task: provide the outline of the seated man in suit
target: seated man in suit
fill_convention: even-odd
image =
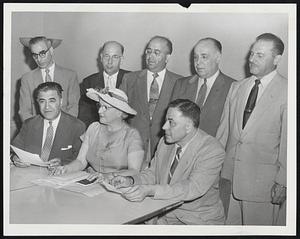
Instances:
[[[40,84],[37,88],[37,100],[41,114],[25,120],[19,133],[12,142],[12,145],[28,152],[40,155],[41,159],[45,161],[50,161],[50,167],[58,166],[60,164],[64,165],[76,159],[78,153],[81,146],[80,136],[84,133],[85,127],[83,122],[61,110],[63,103],[62,92],[62,88],[57,82],[47,82]],[[23,162],[15,155],[13,157],[13,161],[16,166],[24,167],[29,165]]]
[[[84,79],[80,86],[81,96],[79,103],[79,113],[78,118],[86,124],[87,128],[91,123],[99,120],[98,110],[96,106],[96,102],[90,99],[86,95],[87,89],[92,88],[103,88],[107,87],[112,88],[119,88],[122,81],[123,75],[129,71],[121,69],[120,68],[122,62],[124,51],[123,45],[118,42],[114,41],[109,41],[104,43],[104,44],[100,50],[100,59],[102,66],[103,70],[97,73],[92,74]]]
[[[53,39],[48,39],[42,35],[38,37],[30,38],[19,38],[22,44],[30,49],[32,56],[38,67],[35,69],[23,75],[21,81],[19,108],[19,114],[22,121],[23,121],[37,114],[38,107],[35,103],[34,92],[38,85],[44,82],[56,82],[60,84],[63,90],[63,96],[64,100],[61,107],[67,113],[77,117],[78,115],[78,103],[80,94],[79,85],[77,78],[77,74],[73,71],[62,67],[55,63],[54,58],[54,50],[61,42],[61,40]]]
[[[225,224],[236,225],[286,225],[286,213],[287,159],[287,106],[288,80],[279,74],[276,68],[280,61],[284,50],[284,44],[280,38],[270,33],[264,33],[257,37],[250,50],[249,59],[249,65],[251,76],[238,82],[233,83],[226,101],[220,126],[217,133],[217,137],[226,149],[226,155],[221,175],[232,182],[232,187],[227,220]]]
[[[133,176],[122,176],[118,175],[111,179],[110,183],[124,192],[123,196],[131,201],[141,201],[148,196],[156,200],[173,199],[185,201],[181,206],[158,219],[157,224],[224,224],[224,211],[222,203],[219,196],[219,174],[221,169],[225,154],[223,147],[216,139],[198,128],[200,110],[198,106],[190,100],[184,99],[177,99],[169,104],[163,129],[165,132],[165,136],[161,138],[150,167]]]
[[[137,115],[129,122],[131,126],[137,128],[142,138],[145,149],[145,154],[146,158],[144,167],[147,166],[163,133],[161,128],[163,124],[166,109],[169,102],[174,85],[177,79],[183,77],[166,69],[166,66],[172,52],[172,43],[168,38],[161,36],[154,36],[148,43],[145,52],[146,69],[125,74],[120,88],[127,94],[130,106],[134,108],[137,112]]]

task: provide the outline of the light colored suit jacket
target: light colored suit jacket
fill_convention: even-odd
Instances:
[[[76,117],[77,117],[78,113],[78,105],[80,94],[79,84],[77,79],[77,75],[74,71],[67,69],[55,64],[54,77],[54,81],[58,83],[62,86],[63,92],[63,99],[62,110]],[[39,113],[38,107],[36,101],[34,94],[35,94],[35,90],[39,84],[43,83],[42,74],[41,69],[37,68],[23,75],[21,81],[20,95],[19,106],[19,114],[22,121],[23,121]]]
[[[200,119],[200,123],[199,128],[203,130],[207,133],[215,137],[217,130],[219,126],[221,117],[223,110],[224,104],[229,90],[231,85],[235,80],[224,74],[221,71],[213,84],[211,89],[201,110]],[[198,86],[198,75],[186,77],[184,78],[178,79],[174,87],[172,95],[172,101],[179,98],[184,99],[188,99],[195,102]]]
[[[58,158],[62,159],[62,165],[66,164],[70,162],[76,158],[81,146],[81,141],[79,137],[83,134],[85,130],[85,126],[83,122],[72,116],[61,111],[61,116],[57,127],[52,146],[49,157],[49,159]],[[29,152],[36,154],[41,154],[43,134],[43,128],[44,120],[39,114],[29,119],[25,120],[19,133],[15,138],[11,144],[15,146]]]
[[[223,224],[225,219],[223,206],[219,196],[219,176],[225,154],[223,147],[217,140],[200,129],[198,129],[196,135],[189,144],[181,157],[169,185],[168,182],[168,176],[171,166],[172,160],[175,154],[175,144],[165,144],[163,137],[160,141],[150,167],[144,170],[138,174],[133,176],[136,184],[158,184],[159,188],[153,199],[172,199],[183,200],[184,204],[173,211],[177,218],[184,223],[189,224]]]
[[[129,101],[129,105],[137,111],[137,115],[130,120],[129,124],[133,127],[137,128],[142,138],[145,149],[145,153],[150,139],[151,151],[151,155],[154,155],[155,149],[160,139],[163,135],[162,127],[165,121],[165,115],[168,104],[170,101],[172,91],[176,80],[182,76],[176,74],[167,70],[166,71],[165,76],[161,90],[159,99],[152,117],[152,120],[150,121],[149,109],[147,95],[147,70],[140,71],[132,72],[124,75],[120,89],[126,92]]]
[[[237,199],[258,202],[271,202],[271,188],[275,182],[280,184],[286,186],[287,134],[287,80],[278,74],[276,74],[267,87],[258,101],[243,130],[242,128],[243,114],[245,107],[253,82],[248,78],[241,81],[233,83],[227,98],[224,109],[220,126],[217,133],[217,139],[225,146],[226,152],[226,156],[221,176],[233,182],[233,194]]]

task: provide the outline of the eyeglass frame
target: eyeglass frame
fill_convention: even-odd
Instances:
[[[43,50],[38,53],[32,53],[31,51],[32,56],[34,59],[38,59],[38,56],[40,56],[40,58],[45,58],[47,53],[50,49],[51,48],[50,46],[47,50]]]
[[[117,55],[113,55],[111,56],[107,54],[103,55],[102,54],[102,59],[106,61],[109,61],[111,59],[114,61],[116,61],[122,58],[124,56]]]

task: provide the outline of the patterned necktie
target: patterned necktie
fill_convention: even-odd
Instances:
[[[149,102],[149,109],[150,119],[152,119],[152,116],[156,106],[157,102],[159,98],[159,87],[158,83],[156,79],[159,75],[157,72],[155,73],[153,73],[153,80],[150,87]]]
[[[41,155],[41,159],[44,161],[48,161],[50,153],[52,146],[52,141],[54,132],[52,124],[52,121],[49,121],[49,125],[47,129],[46,137],[42,150]]]
[[[204,83],[201,85],[198,95],[196,102],[196,103],[200,108],[200,110],[203,106],[207,90],[207,79],[204,78]]]
[[[248,98],[244,112],[243,121],[243,127],[241,128],[244,128],[255,106],[258,93],[260,81],[261,80],[257,79],[255,80],[255,84],[252,88]]]
[[[46,75],[45,78],[45,82],[51,82],[51,80],[52,82],[51,77],[49,73],[50,71],[47,67],[45,70]]]
[[[168,177],[168,185],[172,177],[179,162],[180,156],[180,152],[181,154],[182,149],[179,145],[176,150],[176,151],[173,162],[171,166],[170,171]]]

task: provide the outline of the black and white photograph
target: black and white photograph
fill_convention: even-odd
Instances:
[[[130,4],[38,3],[34,4],[16,3],[4,3],[3,57],[4,61],[3,82],[3,130],[3,181],[4,236],[28,235],[286,235],[296,235],[296,4],[193,4],[187,8],[176,4]]]

